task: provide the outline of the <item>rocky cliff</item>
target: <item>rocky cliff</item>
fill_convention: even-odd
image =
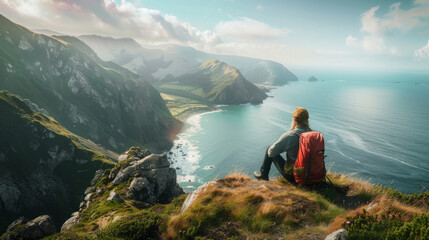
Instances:
[[[69,130],[114,151],[122,152],[132,145],[143,145],[161,150],[168,148],[178,126],[178,122],[173,118],[157,90],[139,76],[122,67],[111,62],[106,62],[100,59],[91,48],[81,41],[73,37],[63,36],[48,36],[32,32],[25,28],[12,22],[0,15],[0,88],[9,91],[33,102],[48,115],[53,117]]]
[[[3,232],[10,222],[18,217],[22,216],[33,218],[42,214],[49,214],[57,224],[62,223],[71,212],[78,207],[84,191],[96,170],[112,166],[113,162],[109,160],[118,156],[114,153],[103,149],[92,142],[71,133],[52,118],[32,110],[25,102],[13,95],[4,91],[0,91],[0,231]],[[104,154],[95,151],[89,148],[95,148],[101,150]]]
[[[133,147],[119,157],[120,162],[112,169],[97,172],[94,178],[91,182],[91,186],[85,191],[86,195],[80,205],[79,211],[72,214],[71,218],[64,223],[61,229],[62,233],[94,231],[99,232],[110,225],[136,223],[129,217],[140,215],[139,218],[147,214],[147,209],[157,204],[167,204],[171,202],[173,198],[177,197],[184,193],[176,181],[177,176],[174,168],[171,168],[166,156],[162,154],[152,154],[147,150],[142,150],[139,148]],[[136,238],[142,239],[149,236],[159,236],[160,233],[158,229],[152,229],[153,232],[146,232]],[[141,233],[147,230],[147,226],[153,224],[158,224],[146,218],[150,222],[144,223],[146,227],[141,229]],[[89,226],[97,226],[93,229],[88,229]]]

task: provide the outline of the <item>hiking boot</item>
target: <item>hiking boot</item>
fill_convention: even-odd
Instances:
[[[255,171],[253,174],[256,179],[259,180],[263,180],[268,181],[268,176],[266,176],[262,175],[262,173],[258,171]]]

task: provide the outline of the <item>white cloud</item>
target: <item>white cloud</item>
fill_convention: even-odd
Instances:
[[[374,53],[382,53],[386,48],[385,43],[384,45],[384,40],[382,37],[378,36],[367,36],[363,38],[362,45],[363,50]]]
[[[351,47],[357,47],[359,46],[358,39],[354,37],[351,35],[350,35],[346,38],[345,43],[346,41],[346,46]]]
[[[422,58],[428,58],[429,60],[429,39],[427,45],[421,48],[414,51],[414,56]]]
[[[424,5],[429,5],[429,0],[415,0],[415,4]]]
[[[176,43],[193,46],[199,46],[215,44],[221,40],[211,31],[200,31],[188,23],[179,21],[175,16],[161,14],[161,12],[157,10],[136,7],[133,3],[123,0],[119,4],[111,0],[24,0],[20,1],[0,0],[0,8],[4,14],[16,21],[30,28],[45,28],[72,35],[87,34],[95,34],[106,35],[116,37],[131,37],[143,43],[151,44],[155,43],[159,44],[164,43]]]
[[[257,10],[262,10],[263,8],[263,6],[258,4],[256,7]]]
[[[374,7],[362,14],[361,21],[362,26],[360,31],[364,34],[362,45],[363,50],[373,53],[389,53],[393,55],[397,54],[397,48],[388,48],[385,43],[385,41],[388,35],[389,31],[396,29],[406,32],[419,26],[423,26],[429,18],[429,7],[428,0],[417,0],[412,8],[402,11],[400,2],[392,4],[389,9],[388,13],[379,17],[376,16],[376,12],[379,10],[379,6]],[[347,46],[347,39],[351,41],[351,45],[354,40],[348,37],[345,42]]]
[[[262,40],[273,39],[277,38],[286,33],[285,31],[269,26],[267,24],[248,18],[241,18],[240,20],[236,20],[224,22],[220,22],[215,28],[215,32],[224,39],[230,39],[253,40]]]
[[[373,34],[382,34],[384,30],[382,26],[381,25],[381,19],[375,17],[375,13],[379,8],[379,6],[377,6],[372,8],[366,12],[362,14],[361,21],[362,25],[361,32],[367,32]]]

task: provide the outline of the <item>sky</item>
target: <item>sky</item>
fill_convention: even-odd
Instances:
[[[348,69],[361,70],[382,71],[419,72],[429,73],[429,0],[392,1],[388,0],[294,0],[180,0],[0,0],[0,13],[11,20],[30,29],[46,29],[70,35],[94,34],[118,38],[127,37],[133,38],[142,45],[154,47],[169,44],[176,44],[188,46],[210,53],[238,55],[273,60],[281,63],[287,67],[299,68]]]

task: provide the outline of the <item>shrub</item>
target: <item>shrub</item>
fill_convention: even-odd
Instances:
[[[349,220],[342,225],[347,229],[348,233],[349,239],[354,240],[376,239],[385,240],[391,240],[395,239],[402,240],[415,239],[413,240],[424,239],[429,239],[429,215],[425,214],[417,216],[410,222],[405,222],[405,223],[395,219],[391,219],[388,215],[381,216],[381,220],[377,215],[368,215],[365,211],[364,214],[358,216],[352,219],[347,219]]]
[[[136,216],[131,216],[117,221],[111,224],[105,229],[101,232],[97,234],[97,239],[118,239],[116,238],[125,239],[135,240],[142,239],[161,239],[160,235],[159,226],[164,220],[165,216],[151,211],[146,211],[144,214]]]

